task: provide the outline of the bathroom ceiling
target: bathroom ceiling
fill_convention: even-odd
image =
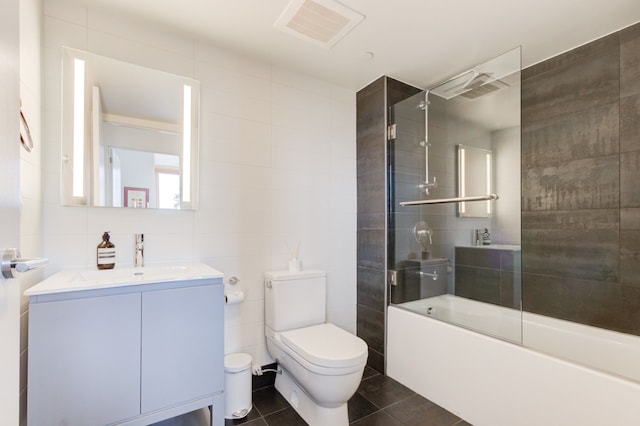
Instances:
[[[640,21],[640,0],[448,0],[340,0],[341,4],[363,15],[364,19],[330,48],[293,36],[273,27],[291,0],[78,0],[85,3],[97,4],[162,24],[211,42],[215,45],[305,73],[357,91],[383,74],[423,88],[428,88],[521,44],[523,68],[627,26]]]

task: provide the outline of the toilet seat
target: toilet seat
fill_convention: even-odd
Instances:
[[[291,330],[280,333],[280,339],[284,345],[308,362],[324,368],[345,368],[365,365],[368,354],[368,347],[362,339],[330,323],[326,323],[303,328]]]

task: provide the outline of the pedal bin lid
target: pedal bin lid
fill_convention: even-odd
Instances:
[[[224,366],[225,372],[232,373],[240,372],[250,368],[251,367],[252,357],[245,353],[233,353],[224,356]]]

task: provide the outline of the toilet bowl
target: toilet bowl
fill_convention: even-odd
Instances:
[[[367,345],[362,339],[330,323],[325,323],[326,274],[320,270],[294,272],[279,271],[266,273],[265,286],[265,332],[268,351],[281,367],[282,373],[277,375],[275,387],[309,425],[348,425],[347,402],[356,391],[361,381],[368,354]]]

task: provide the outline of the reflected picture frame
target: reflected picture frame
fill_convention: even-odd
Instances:
[[[149,208],[149,188],[128,187],[124,187],[124,206],[128,208]]]

